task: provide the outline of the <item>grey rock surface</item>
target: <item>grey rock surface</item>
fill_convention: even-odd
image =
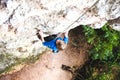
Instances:
[[[107,22],[109,22],[112,26],[115,29],[120,30],[120,19],[119,21],[120,13],[120,0],[0,0],[0,54],[7,54],[5,53],[12,55],[16,57],[27,57],[31,55],[36,55],[43,52],[46,48],[42,46],[42,45],[41,41],[37,38],[35,28],[42,29],[46,34],[47,35],[55,33],[64,32],[65,30],[69,30],[79,25],[90,25],[94,28],[100,28]],[[71,24],[74,22],[75,22],[72,26]],[[70,27],[68,28],[69,25],[71,25]]]

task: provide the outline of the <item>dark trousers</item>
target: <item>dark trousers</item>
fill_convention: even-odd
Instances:
[[[46,41],[50,41],[56,38],[57,36],[57,34],[52,34],[54,35],[51,35],[44,37],[45,42]]]
[[[48,42],[56,38],[57,36],[57,34],[52,34],[54,35],[51,35],[44,37],[44,40]],[[41,40],[41,35],[40,37],[39,33],[36,34],[39,39]]]

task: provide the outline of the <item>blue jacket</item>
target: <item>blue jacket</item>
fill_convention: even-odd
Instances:
[[[53,52],[56,53],[58,52],[58,49],[56,45],[56,40],[63,40],[67,45],[68,43],[68,39],[69,38],[65,37],[62,39],[61,37],[57,37],[59,38],[56,38],[48,42],[47,41],[43,42],[43,45],[48,47],[48,48],[52,49]]]

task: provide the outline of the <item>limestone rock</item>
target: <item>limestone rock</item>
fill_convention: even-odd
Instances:
[[[120,16],[120,0],[0,0],[0,54],[10,54],[17,57],[26,57],[32,55],[36,55],[40,53],[45,50],[45,47],[43,47],[41,42],[40,41],[37,37],[35,28],[42,29],[46,34],[47,35],[51,34],[56,33],[62,32],[68,29],[68,30],[73,28],[79,25],[90,25],[94,28],[101,28],[106,22],[110,22],[113,28],[118,29],[120,30],[120,23],[118,19]],[[76,21],[72,26],[71,24],[75,21]],[[112,21],[112,20],[116,20],[117,18],[117,24],[116,21]],[[71,25],[69,28],[67,27],[70,25]],[[79,19],[78,20],[78,21],[75,20]]]

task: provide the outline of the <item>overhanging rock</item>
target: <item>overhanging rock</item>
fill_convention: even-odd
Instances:
[[[62,32],[67,29],[68,26],[75,21],[76,21],[73,25],[68,28],[68,30],[73,28],[79,25],[90,25],[94,28],[101,28],[104,24],[110,20],[118,19],[118,18],[120,15],[120,8],[119,3],[120,5],[120,0],[1,0],[0,5],[0,47],[0,54],[5,53],[13,54],[14,56],[21,57],[26,57],[30,55],[35,55],[39,53],[42,53],[45,49],[42,45],[38,38],[36,36],[36,32],[35,28],[41,29],[48,34],[50,34]],[[113,21],[111,24],[115,28],[117,29],[120,28],[119,22],[117,23]],[[117,26],[115,25],[113,24],[117,24]],[[78,20],[78,21],[75,20],[79,19]]]

